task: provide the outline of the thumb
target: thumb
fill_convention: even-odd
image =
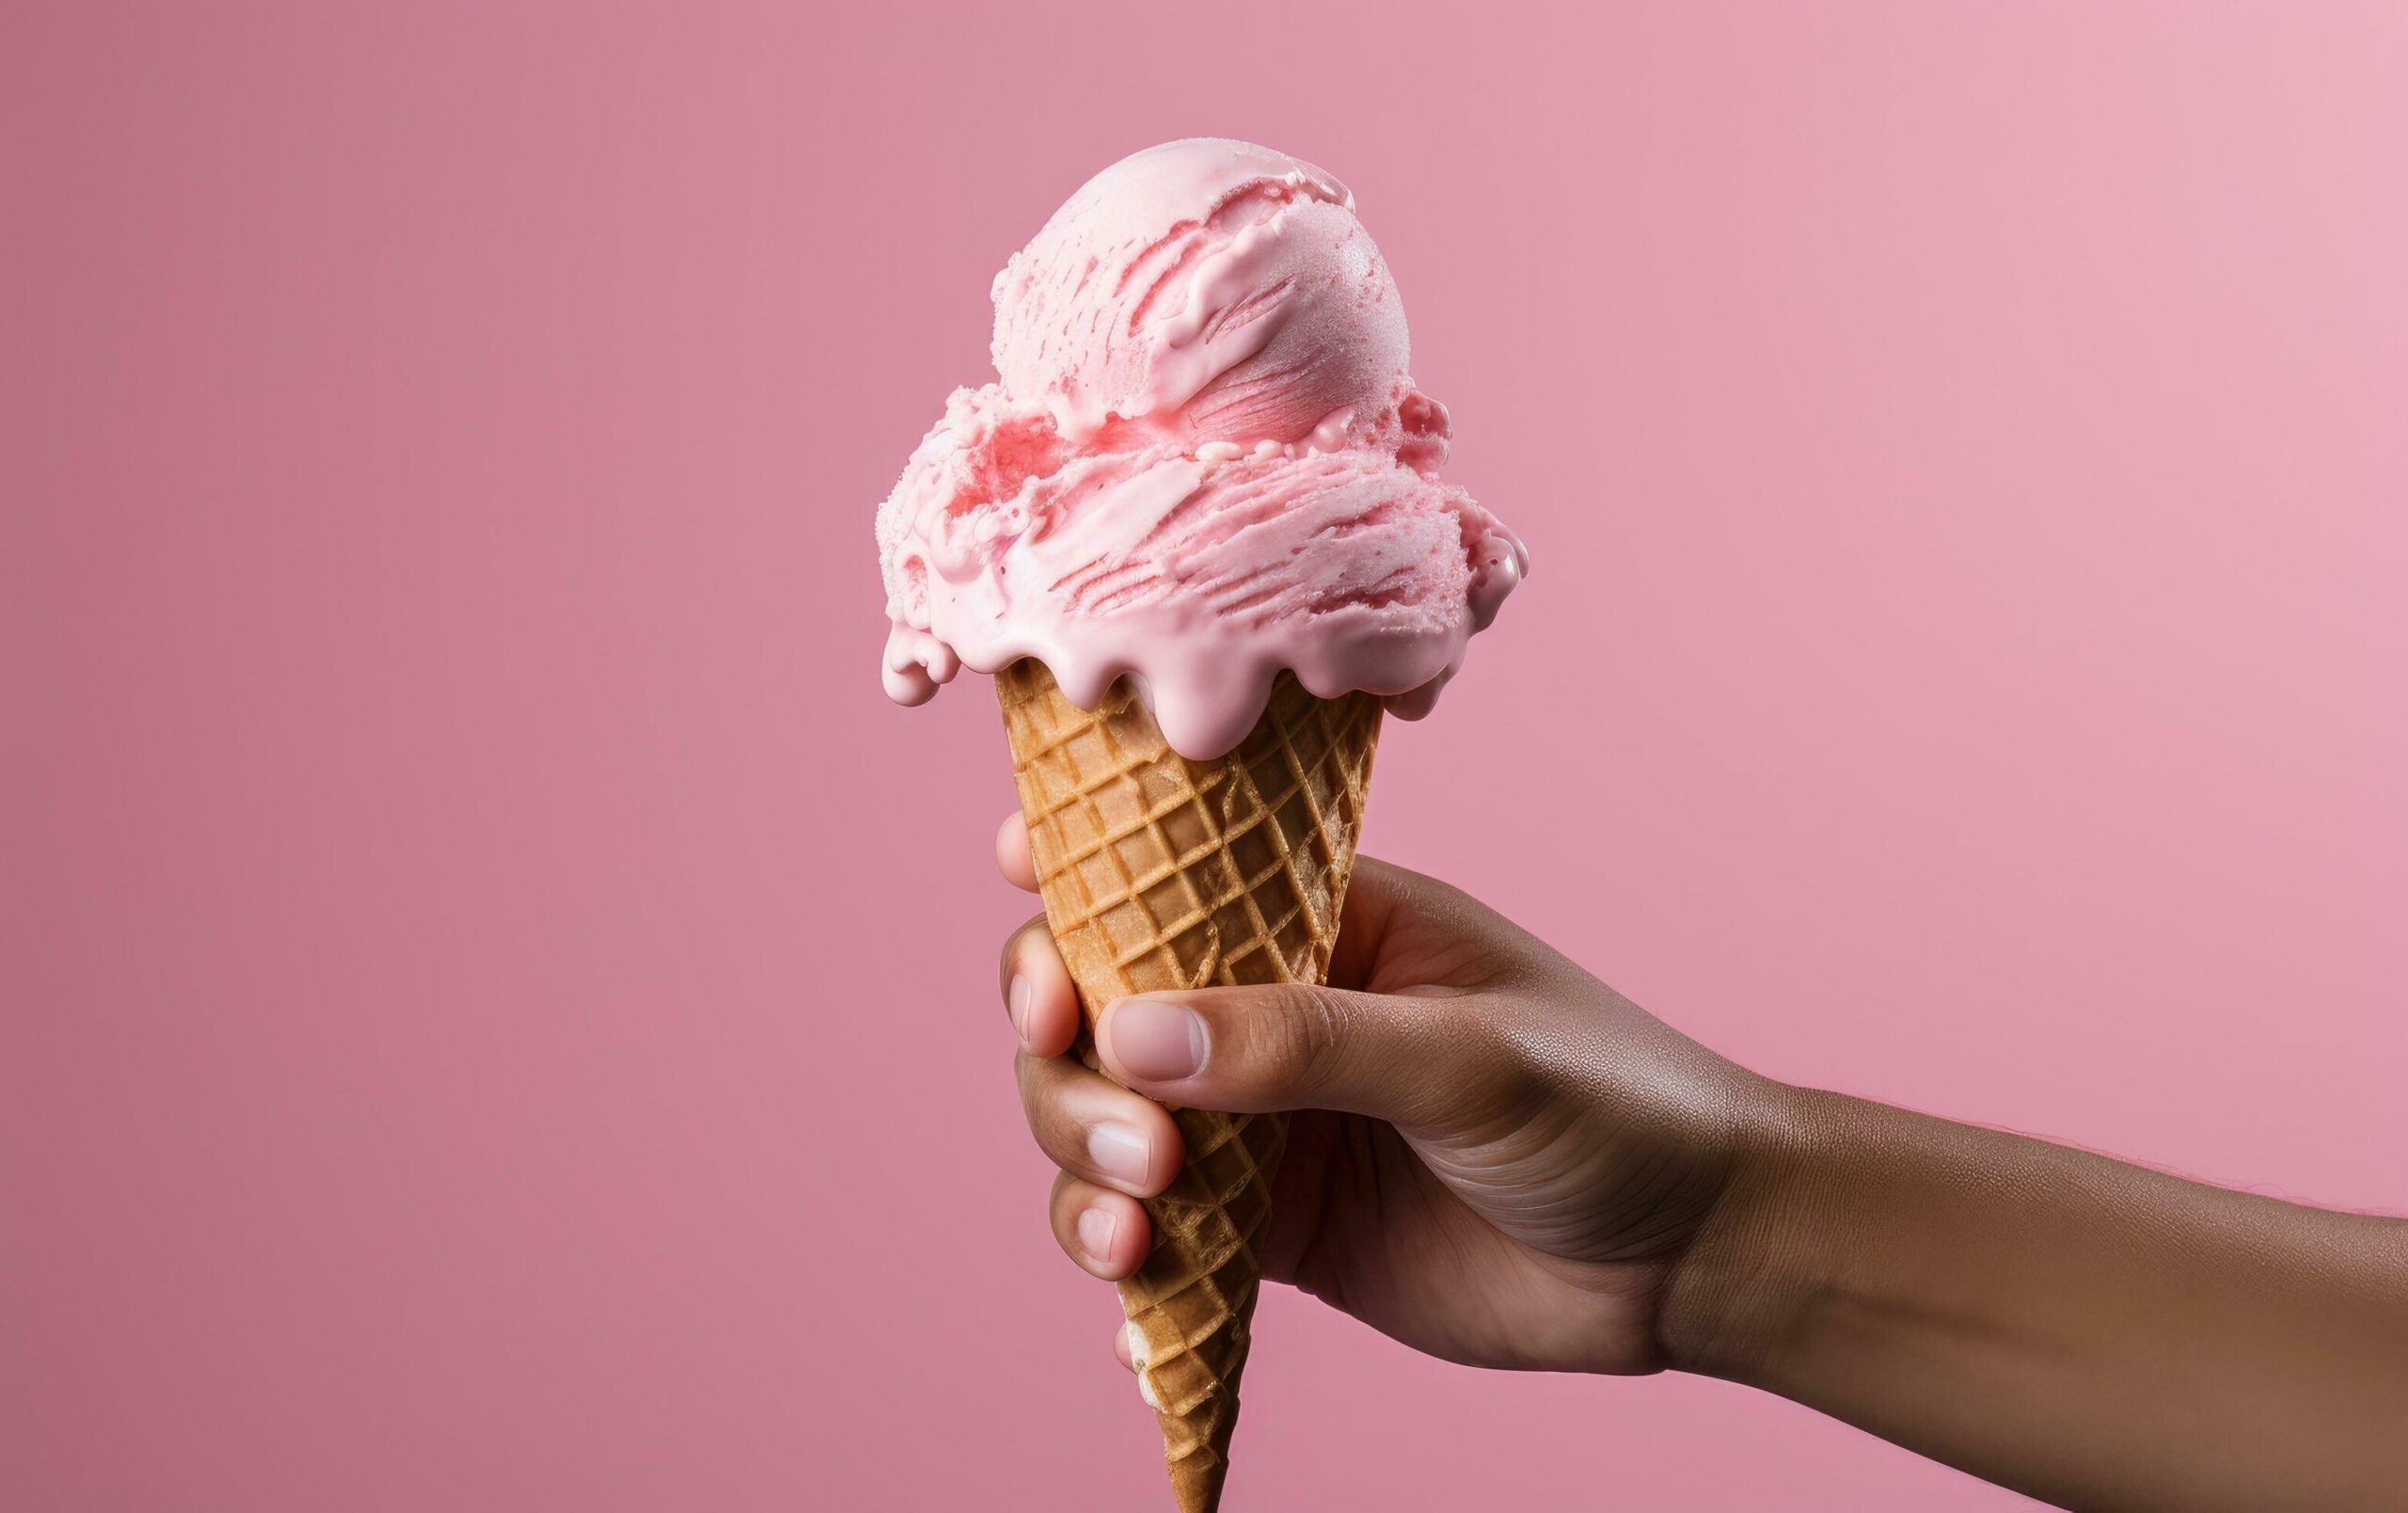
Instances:
[[[1143,995],[1113,1001],[1099,1018],[1095,1040],[1106,1070],[1128,1087],[1164,1102],[1234,1113],[1329,1107],[1411,1127],[1435,1118],[1464,1091],[1466,1071],[1487,1059],[1466,1055],[1479,1020],[1450,995],[1377,995],[1298,982]]]

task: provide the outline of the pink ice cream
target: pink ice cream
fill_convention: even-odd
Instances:
[[[898,703],[922,703],[962,666],[991,674],[1023,656],[1041,660],[1071,700],[1091,709],[1117,677],[1133,677],[1174,749],[1198,760],[1226,753],[1254,725],[1282,668],[1321,697],[1368,691],[1402,717],[1419,718],[1528,568],[1523,546],[1461,489],[1436,481],[1451,435],[1447,411],[1412,383],[1406,325],[1396,289],[1344,186],[1314,166],[1243,142],[1198,139],[1165,144],[1120,161],[1080,188],[995,279],[992,354],[1000,382],[955,391],[878,515],[890,625],[884,684]]]

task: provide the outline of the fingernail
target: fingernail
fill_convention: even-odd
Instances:
[[[1204,1027],[1199,1017],[1174,1003],[1139,998],[1122,1001],[1110,1018],[1112,1047],[1122,1066],[1133,1075],[1149,1080],[1176,1080],[1194,1075],[1202,1066],[1206,1050]]]
[[[1122,1123],[1107,1122],[1096,1124],[1088,1132],[1087,1146],[1090,1158],[1100,1172],[1126,1183],[1140,1184],[1146,1180],[1150,1169],[1150,1141],[1137,1129]]]
[[[1117,1218],[1100,1207],[1089,1207],[1080,1213],[1076,1221],[1076,1232],[1081,1248],[1093,1259],[1101,1263],[1109,1263],[1118,1225]]]
[[[1031,992],[1028,981],[1016,973],[1011,979],[1007,990],[1007,1011],[1016,1034],[1025,1043],[1024,1018]]]

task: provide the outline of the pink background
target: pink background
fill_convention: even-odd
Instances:
[[[6,1043],[0,1072],[0,1488],[39,1510],[1155,1506],[1153,1429],[1108,1349],[1113,1300],[1054,1252],[1010,1081],[993,951],[1025,908],[986,860],[1011,790],[993,708],[975,681],[911,713],[880,698],[870,512],[952,384],[983,376],[989,276],[1069,189],[1121,152],[1180,134],[1242,134],[1322,161],[1352,183],[1414,314],[1417,374],[1457,416],[1456,476],[1528,537],[1537,569],[1439,713],[1386,744],[1369,845],[1476,889],[1697,1037],[1769,1073],[2078,1141],[2225,1182],[2335,1204],[2405,1209],[2408,623],[2408,13],[2393,6],[1652,6],[1542,26],[1496,8],[1256,9],[1224,24],[1168,8],[902,8],[14,7],[0,49],[8,177],[0,368]],[[1796,1408],[1716,1382],[1492,1377],[1425,1362],[1283,1291],[1264,1303],[1232,1505],[1987,1508],[2017,1501]]]

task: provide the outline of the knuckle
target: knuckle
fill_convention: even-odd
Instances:
[[[1345,1054],[1352,1013],[1342,997],[1321,986],[1295,984],[1278,997],[1276,1011],[1280,1050],[1284,1078],[1307,1091],[1328,1085]]]
[[[1543,1059],[1534,1053],[1533,1028],[1510,1016],[1472,1012],[1450,1017],[1450,1038],[1446,1053],[1458,1073],[1447,1080],[1449,1111],[1459,1119],[1474,1121],[1513,1117],[1515,1111],[1527,1108],[1544,1093],[1546,1079]]]
[[[1061,979],[1060,959],[1045,915],[1038,914],[1011,932],[1004,941],[998,960],[997,991],[1007,1005],[1010,999],[1014,978],[1025,978],[1032,986]]]
[[[1066,1171],[1057,1171],[1053,1181],[1048,1199],[1048,1210],[1056,1236],[1067,1244],[1072,1233],[1081,1189],[1077,1178]]]
[[[1042,920],[1041,915],[1038,919],[1023,922],[1009,932],[1002,943],[998,962],[998,987],[1006,991],[1024,941],[1032,928]]]
[[[1047,916],[1041,912],[1022,922],[1006,938],[1004,947],[1004,960],[1007,967],[1015,961],[1032,938],[1047,931],[1048,927]]]
[[[1022,1052],[1017,1059],[1018,1087],[1027,1122],[1041,1144],[1052,1145],[1063,1122],[1060,1105],[1060,1079],[1058,1064]]]

